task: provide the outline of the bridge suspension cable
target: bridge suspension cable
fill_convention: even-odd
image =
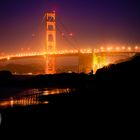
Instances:
[[[65,41],[71,46],[69,47],[74,47],[72,48],[77,49],[79,47],[78,42],[74,35],[72,34],[74,33],[71,33],[64,23],[63,23],[59,17],[57,17],[58,24],[57,25],[57,29],[62,37],[64,38],[64,42]],[[71,37],[71,39],[69,38],[70,37]],[[68,36],[69,35],[69,37]]]
[[[62,37],[66,40],[63,40],[71,47],[73,47],[73,49],[77,49],[78,48],[74,45],[76,44],[72,44],[74,43],[72,42],[65,36]],[[62,35],[63,33],[59,27],[56,27],[59,33]]]

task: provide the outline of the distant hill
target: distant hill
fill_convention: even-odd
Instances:
[[[13,73],[20,73],[18,74],[27,73],[35,73],[33,74],[39,73],[43,73],[44,71],[44,69],[42,65],[36,64],[27,64],[23,65],[19,64],[8,64],[4,66],[0,66],[0,71],[4,70],[11,71]]]

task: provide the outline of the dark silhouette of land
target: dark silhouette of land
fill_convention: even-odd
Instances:
[[[95,75],[91,73],[87,74],[81,73],[82,74],[72,73],[70,74],[66,73],[51,75],[24,76],[13,75],[8,71],[0,71],[0,88],[5,87],[9,88],[16,87],[23,89],[26,88],[58,87],[66,87],[75,88],[75,91],[68,94],[54,95],[50,95],[46,97],[50,102],[47,106],[41,105],[21,107],[10,108],[1,110],[3,117],[3,122],[1,126],[4,128],[11,128],[14,126],[19,128],[24,126],[30,128],[43,128],[47,125],[46,129],[54,131],[60,130],[60,125],[63,132],[71,128],[71,132],[77,132],[78,130],[82,132],[86,130],[90,131],[94,126],[97,129],[101,127],[106,130],[107,126],[111,128],[115,127],[119,127],[119,130],[124,128],[124,127],[129,129],[131,124],[132,125],[138,122],[139,116],[139,92],[140,70],[140,56],[136,55],[131,59],[125,62],[110,65],[98,70]],[[40,97],[39,100],[45,100],[45,97]]]

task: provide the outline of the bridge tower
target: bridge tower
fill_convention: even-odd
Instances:
[[[46,72],[44,73],[49,74],[54,74],[56,72],[55,69],[55,57],[53,56],[48,55],[51,54],[55,54],[56,48],[56,15],[55,11],[51,12],[47,12],[45,18],[46,16],[46,49],[45,47],[46,55]]]

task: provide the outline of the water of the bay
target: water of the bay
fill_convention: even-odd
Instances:
[[[50,102],[46,99],[47,100],[40,100],[40,97],[44,97],[49,95],[62,94],[66,94],[70,93],[73,89],[67,88],[45,88],[41,89],[30,89],[19,92],[19,93],[3,99],[0,99],[0,108],[6,108],[18,106],[27,106],[34,105],[47,104]]]

